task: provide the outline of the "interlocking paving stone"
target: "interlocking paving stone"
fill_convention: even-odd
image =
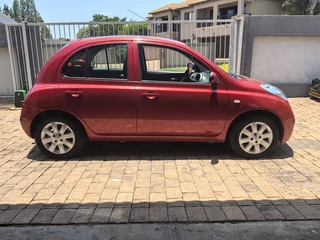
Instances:
[[[305,217],[298,211],[292,206],[290,205],[278,205],[280,206],[276,206],[276,207],[282,214],[287,220],[298,220],[305,219]]]
[[[90,222],[95,223],[107,223],[109,220],[113,209],[111,208],[96,208],[90,220]]]
[[[269,220],[285,220],[285,217],[273,206],[259,205],[258,208],[268,221]]]
[[[39,211],[39,209],[24,209],[10,222],[13,224],[26,224],[30,222],[36,215]]]
[[[149,210],[149,221],[152,222],[167,222],[168,220],[168,211],[167,207],[157,206],[151,206]]]
[[[320,211],[319,211],[315,208],[307,204],[293,204],[294,207],[307,219],[320,219]]]
[[[57,212],[59,210],[57,209],[41,209],[38,213],[34,218],[31,223],[34,224],[46,224],[50,223],[53,218]]]
[[[279,145],[269,156],[259,159],[244,159],[233,154],[225,144],[191,143],[162,143],[142,142],[132,143],[86,143],[80,157],[58,161],[45,157],[34,144],[34,140],[28,138],[22,130],[18,120],[21,111],[8,111],[4,108],[0,110],[0,224],[43,224],[47,223],[58,224],[97,222],[130,222],[204,221],[239,221],[320,219],[320,103],[306,98],[291,98],[289,101],[295,114],[296,124],[292,137],[287,144]]]
[[[77,209],[71,220],[71,223],[88,223],[91,218],[92,215],[95,209],[96,208],[93,207],[89,208],[81,208]]]
[[[188,220],[194,222],[200,221],[201,222],[207,221],[207,217],[204,210],[202,206],[196,207],[195,207],[189,206],[191,207],[186,207],[187,215],[188,216]]]
[[[224,212],[220,206],[206,206],[208,207],[204,207],[204,209],[208,218],[209,221],[211,222],[215,222],[226,221],[227,219],[227,218]]]
[[[113,211],[110,218],[110,222],[119,223],[124,223],[129,222],[129,220],[131,209],[130,207],[115,207],[113,210]]]
[[[264,220],[265,220],[265,217],[264,217],[256,206],[240,206],[241,209],[245,216],[246,216],[247,220],[255,221]]]
[[[222,208],[224,212],[227,217],[228,220],[246,220],[246,218],[238,206],[223,206]]]
[[[76,210],[77,209],[60,209],[56,214],[53,219],[52,218],[51,224],[66,224],[70,223],[71,220]]]
[[[131,212],[130,221],[131,222],[148,222],[149,216],[149,208],[143,207],[145,208],[133,208]]]
[[[9,224],[18,214],[21,210],[7,210],[3,211],[0,215],[0,224]]]
[[[186,209],[183,207],[169,207],[168,210],[169,221],[178,222],[184,222],[188,221],[187,215],[186,213]]]

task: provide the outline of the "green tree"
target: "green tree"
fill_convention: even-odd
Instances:
[[[80,28],[77,34],[77,38],[82,38],[100,36],[123,35],[147,35],[147,31],[148,27],[146,22],[146,24],[123,23],[128,19],[117,17],[110,17],[106,15],[98,14],[93,15],[93,19],[92,23],[87,26]],[[96,22],[108,22],[113,24],[93,24]]]
[[[129,23],[124,26],[121,32],[119,32],[119,35],[148,35],[148,24],[147,22],[143,24],[141,23],[137,24],[133,23],[131,24]]]
[[[126,18],[113,17],[109,17],[106,15],[99,14],[95,14],[94,16],[93,14],[93,23],[83,27],[79,29],[79,31],[77,34],[77,38],[82,38],[100,36],[118,35],[119,31],[123,30],[123,24],[117,24],[115,23],[121,22],[125,22]],[[94,22],[112,22],[116,24],[108,25],[102,25],[94,24]]]
[[[11,9],[8,5],[4,4],[2,12],[7,15],[9,16],[17,22],[20,22],[25,21],[31,23],[42,23],[44,22],[40,14],[37,10],[36,8],[35,1],[33,0],[14,0]],[[41,30],[41,34],[42,38],[52,38],[52,36],[48,27],[46,26],[42,26],[40,32]]]
[[[11,10],[8,5],[4,4],[2,12],[7,15],[11,17]]]
[[[13,3],[11,13],[11,18],[15,19],[15,21],[20,22],[21,20],[21,15],[20,4],[18,0],[14,0]]]
[[[8,5],[4,4],[2,12],[7,15],[9,16],[17,22],[25,21],[28,22],[43,22],[43,20],[40,15],[36,8],[35,1],[33,0],[14,0],[11,8]]]
[[[319,0],[284,0],[283,5],[283,11],[285,15],[319,15],[320,13],[320,4]]]
[[[100,14],[97,14],[93,15],[93,21],[96,22],[124,22],[128,19],[126,17],[124,18],[120,18],[116,16],[114,17],[109,17],[106,15]]]

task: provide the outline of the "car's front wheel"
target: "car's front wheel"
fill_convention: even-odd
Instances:
[[[51,158],[59,159],[68,158],[73,156],[79,153],[84,143],[85,139],[85,135],[83,129],[79,125],[79,124],[72,120],[59,117],[50,117],[43,120],[37,127],[35,131],[35,140],[40,150],[46,155]]]
[[[232,128],[228,137],[229,138],[229,142],[234,151],[240,156],[248,158],[257,158],[267,154],[274,148],[279,141],[279,130],[274,120],[266,116],[250,116],[250,117],[243,119],[236,123]]]

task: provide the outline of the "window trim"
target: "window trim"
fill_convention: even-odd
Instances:
[[[189,82],[173,81],[164,81],[148,80],[143,80],[140,82],[148,83],[165,84],[176,84],[180,85],[195,86],[207,86],[205,85],[211,86],[211,85],[210,81],[209,83],[197,82]]]
[[[107,51],[107,47],[104,48],[107,62],[108,70],[109,72],[110,68],[109,65],[109,61]]]
[[[91,48],[102,46],[104,46],[105,51],[107,56],[107,47],[105,46],[114,45],[123,45],[127,47],[127,62],[129,58],[128,56],[129,54],[129,46],[128,42],[122,42],[120,43],[116,43],[100,44],[88,46],[85,47],[80,49],[76,49],[63,63],[61,68],[60,69],[60,75],[62,78],[63,79],[75,80],[79,80],[81,81],[91,79],[94,81],[102,81],[104,80],[122,82],[129,81],[128,75],[127,74],[127,78],[104,78],[88,77],[87,71],[88,69],[88,65],[87,61],[88,57],[88,49]],[[86,68],[85,71],[85,77],[79,77],[67,76],[63,74],[63,69],[64,67],[71,58],[76,54],[85,49]],[[127,72],[128,70],[128,63],[127,65]],[[108,71],[109,69],[109,63],[108,65]],[[108,55],[107,57],[107,62],[108,60]]]
[[[145,55],[145,50],[144,52],[143,46],[147,46],[171,49],[172,50],[176,51],[183,55],[189,59],[192,59],[200,64],[209,71],[211,70],[206,66],[200,62],[195,58],[191,55],[188,58],[186,55],[182,50],[172,47],[165,45],[160,45],[149,43],[139,43],[137,44],[138,48],[139,59],[140,69],[140,76],[141,82],[157,83],[172,84],[193,85],[191,86],[200,85],[211,85],[209,81],[209,83],[190,82],[172,81],[166,81],[148,80],[144,80],[143,77],[143,71],[146,71],[147,73],[147,67]],[[143,56],[140,55],[143,53]]]

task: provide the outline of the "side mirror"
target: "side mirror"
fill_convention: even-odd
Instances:
[[[210,80],[209,78],[211,85],[219,85],[220,81],[217,76],[216,73],[212,72],[210,72]]]

